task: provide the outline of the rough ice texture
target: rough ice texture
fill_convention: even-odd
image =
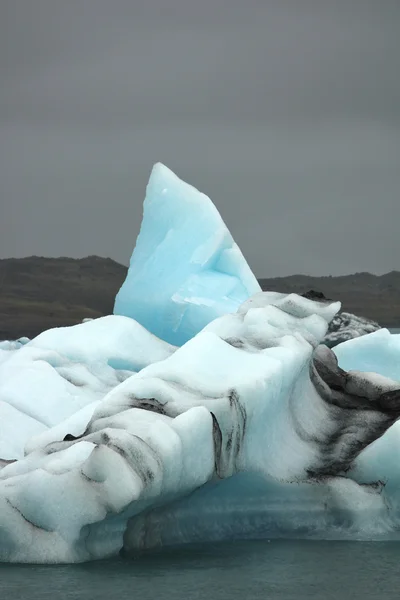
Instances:
[[[127,277],[116,297],[114,314],[131,317],[162,339],[179,346],[191,338],[212,320],[226,313],[234,312],[243,301],[261,289],[246,261],[214,205],[208,197],[181,180],[164,165],[158,163],[153,169],[147,188],[142,225],[131,260]]]
[[[369,334],[380,329],[380,325],[376,322],[364,317],[360,317],[350,313],[342,312],[340,314],[336,315],[330,324],[328,331],[324,339],[324,344],[331,348],[345,341]]]
[[[2,560],[38,562],[81,561],[113,555],[123,549],[133,551],[191,541],[261,535],[346,536],[373,537],[394,534],[399,523],[396,493],[379,483],[389,469],[374,459],[374,439],[379,452],[386,453],[385,439],[400,413],[400,383],[375,374],[342,372],[331,349],[319,345],[339,304],[321,304],[293,295],[265,293],[247,301],[237,313],[221,317],[164,360],[151,364],[114,387],[80,423],[80,434],[51,431],[31,449],[25,458],[5,466],[0,472],[0,551]],[[362,470],[362,454],[372,452],[369,464],[376,464],[366,478]],[[399,483],[398,469],[393,467],[390,477]]]
[[[123,550],[129,552],[190,542],[255,537],[286,537],[373,539],[400,539],[400,430],[399,338],[384,330],[340,344],[334,351],[321,343],[341,304],[321,302],[292,294],[262,293],[210,200],[179,180],[163,166],[157,166],[150,180],[142,229],[127,278],[115,305],[129,316],[117,315],[91,320],[74,327],[46,331],[35,339],[0,344],[0,559],[15,562],[74,562],[112,556]]]
[[[61,433],[70,426],[79,431],[79,411],[101,399],[114,387],[127,377],[151,364],[164,359],[174,352],[175,348],[157,338],[132,319],[112,315],[74,326],[48,330],[22,345],[10,345],[0,355],[0,459],[18,459],[23,457],[25,444],[35,442],[31,438],[59,424]],[[65,419],[74,418],[72,425]],[[83,418],[87,414],[88,408],[83,413]]]

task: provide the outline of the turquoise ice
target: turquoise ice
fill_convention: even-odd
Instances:
[[[175,174],[162,164],[155,164],[147,188],[142,225],[130,262],[129,272],[116,298],[114,309],[114,314],[133,318],[155,335],[172,344],[180,346],[191,338],[212,320],[227,313],[235,312],[241,303],[260,290],[260,286],[212,201],[204,194],[178,178]]]
[[[400,335],[392,334],[386,329],[381,329],[373,333],[343,342],[333,349],[338,359],[340,367],[347,371],[352,370],[367,372],[374,372],[379,374],[396,380],[400,380]]]

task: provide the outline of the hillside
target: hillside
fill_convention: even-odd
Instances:
[[[0,339],[15,339],[21,336],[33,337],[42,331],[52,327],[76,324],[86,317],[96,317],[112,313],[115,296],[126,275],[127,268],[110,259],[93,256],[82,259],[32,257],[20,259],[0,259]]]
[[[377,276],[366,272],[337,277],[314,277],[302,275],[295,275],[283,278],[261,279],[260,283],[263,290],[302,293],[311,289],[322,292],[326,298],[342,301],[342,310],[366,317],[376,321],[383,326],[394,327],[400,326],[400,272],[394,271],[381,276]]]
[[[0,259],[0,339],[15,339],[22,336],[33,337],[47,328],[80,323],[84,317],[97,317],[112,312],[115,296],[126,275],[126,267],[108,258],[93,256],[82,259],[32,257],[20,259]],[[311,277],[302,275],[260,280],[263,290],[303,293],[311,289],[321,291],[327,298],[342,300],[344,310],[371,318],[386,326],[398,326],[400,322],[400,272],[394,272],[381,276],[363,273],[341,277]]]

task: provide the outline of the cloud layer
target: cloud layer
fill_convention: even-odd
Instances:
[[[101,254],[127,264],[139,227],[147,177],[154,162],[161,161],[212,197],[258,277],[295,273],[338,274],[364,270],[379,272],[399,269],[400,173],[400,81],[397,74],[400,51],[400,3],[388,0],[377,3],[356,0],[333,2],[205,0],[194,2],[179,0],[115,1],[5,0],[0,7],[0,144],[1,217],[0,256]]]

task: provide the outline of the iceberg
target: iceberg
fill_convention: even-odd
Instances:
[[[114,314],[133,318],[158,337],[174,345],[181,346],[215,318],[236,310],[240,304],[253,294],[261,290],[257,280],[212,202],[208,197],[180,179],[164,165],[158,164],[153,168],[147,188],[141,229],[130,262],[128,275],[115,299]]]
[[[335,347],[334,351],[342,368],[346,370],[355,370],[367,372],[375,372],[387,377],[400,381],[400,334],[392,334],[386,329],[381,329],[368,335],[346,341]]]
[[[127,315],[111,315],[70,327],[50,330],[20,344],[2,344],[0,359],[0,561],[46,563],[80,562],[193,542],[253,538],[300,537],[314,539],[400,539],[400,428],[399,337],[382,330],[337,345],[334,351],[322,343],[341,304],[274,292],[261,292],[210,200],[180,181],[167,169],[158,165],[151,175],[142,228],[127,278],[115,302]],[[180,255],[177,248],[186,238],[178,227],[180,212],[191,241]],[[149,206],[154,198],[164,211],[163,228],[157,237],[159,215]],[[203,219],[196,240],[192,239],[191,209],[193,220]],[[169,207],[163,207],[157,191],[165,188]],[[178,303],[182,319],[175,319]],[[158,297],[154,292],[165,283]]]

